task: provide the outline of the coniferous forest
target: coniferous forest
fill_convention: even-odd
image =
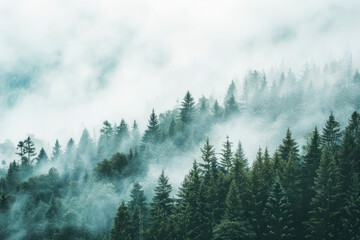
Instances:
[[[158,114],[155,107],[149,114],[148,123],[142,132],[136,121],[104,121],[97,139],[85,128],[78,142],[71,138],[66,142],[54,142],[51,152],[37,146],[31,136],[26,136],[17,143],[15,159],[8,159],[1,171],[0,190],[0,239],[49,239],[176,240],[194,239],[215,240],[261,239],[268,240],[334,239],[355,240],[360,238],[360,74],[349,65],[349,59],[328,63],[321,69],[306,64],[303,72],[297,75],[291,71],[266,74],[256,70],[250,70],[244,77],[241,90],[235,80],[231,82],[222,100],[204,96],[195,100],[190,90],[186,92],[177,107]],[[256,154],[245,152],[243,147],[248,142],[228,137],[228,131],[217,137],[224,143],[215,150],[213,130],[231,122],[236,125],[242,119],[265,119],[270,125],[281,117],[293,124],[281,129],[275,129],[281,137],[272,152],[265,146],[259,146]],[[174,164],[179,161],[193,163],[177,189],[169,182],[174,173],[163,171],[153,181],[148,178],[153,163],[161,165]],[[319,112],[326,118],[317,119],[318,124],[302,133],[304,137],[296,139],[292,133],[292,128]],[[196,159],[186,159],[187,152],[196,152]],[[257,129],[264,134],[271,129]]]

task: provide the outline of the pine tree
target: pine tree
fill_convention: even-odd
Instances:
[[[205,177],[205,181],[209,181],[211,176],[213,176],[215,178],[217,178],[218,172],[217,160],[215,154],[215,150],[213,146],[209,144],[209,139],[207,138],[203,147],[201,150],[202,155],[201,157],[204,163],[200,163],[200,166]]]
[[[266,203],[264,211],[264,216],[266,224],[266,230],[264,235],[267,240],[290,240],[294,239],[294,233],[293,220],[292,209],[290,205],[289,200],[286,193],[281,185],[279,178],[277,176],[273,184]]]
[[[133,240],[134,234],[134,228],[133,223],[131,220],[129,212],[123,200],[117,211],[116,216],[114,219],[114,225],[112,229],[111,230],[111,239],[114,240],[119,240],[117,239],[126,240]]]
[[[239,105],[236,101],[234,95],[231,95],[228,100],[226,100],[224,104],[225,106],[225,111],[224,113],[226,118],[230,117],[230,116],[239,112],[240,111],[239,106]]]
[[[36,156],[35,147],[34,143],[30,137],[30,136],[26,138],[23,143],[23,151],[25,158],[23,158],[23,164],[25,165],[29,165],[35,160],[34,156]]]
[[[181,186],[177,195],[179,198],[177,201],[177,218],[179,223],[177,227],[178,239],[205,239],[208,235],[208,231],[207,227],[208,223],[208,219],[206,217],[206,208],[204,199],[206,194],[205,194],[200,175],[200,170],[195,160],[189,174],[185,178]]]
[[[221,155],[221,160],[220,165],[221,169],[224,173],[228,173],[231,167],[233,158],[233,153],[231,147],[232,149],[232,142],[229,141],[229,137],[227,135],[226,142],[223,143],[223,147]]]
[[[52,160],[54,161],[58,160],[62,153],[61,146],[62,145],[60,145],[58,140],[56,140],[55,144],[52,151]]]
[[[41,164],[40,165],[47,162],[49,160],[47,154],[44,149],[45,148],[41,148],[41,149],[37,158],[37,164]]]
[[[241,161],[242,161],[245,168],[246,170],[249,166],[248,165],[248,159],[247,159],[243,150],[241,142],[239,140],[237,147],[237,151],[236,149],[235,156]]]
[[[357,182],[356,187],[354,187],[349,195],[346,200],[344,210],[345,213],[343,217],[343,223],[342,230],[344,230],[340,233],[343,234],[343,239],[353,240],[357,240],[360,239],[360,184],[358,183]]]
[[[65,158],[68,163],[72,163],[75,159],[76,155],[76,148],[74,140],[71,137],[67,143],[65,151]]]
[[[152,200],[151,207],[152,205],[151,214],[151,220],[149,229],[149,235],[150,239],[163,240],[168,239],[169,234],[170,234],[168,230],[169,226],[168,222],[171,215],[173,211],[173,200],[170,195],[172,188],[168,181],[168,177],[165,176],[164,172],[163,170],[158,180],[158,183],[155,189],[155,194]]]
[[[105,138],[105,156],[108,157],[110,153],[109,152],[110,147],[109,146],[110,139],[113,133],[113,129],[111,124],[107,121],[107,120],[103,122],[103,126],[100,131],[101,135]]]
[[[328,120],[327,121],[323,130],[321,138],[322,142],[322,145],[328,144],[330,148],[331,151],[336,151],[339,145],[340,139],[342,134],[340,128],[340,123],[337,121],[336,121],[334,116],[332,112],[331,113]]]
[[[138,127],[137,122],[134,120],[131,133],[132,141],[132,145],[133,147],[137,147],[140,141],[140,133]]]
[[[146,220],[147,209],[146,204],[146,198],[142,189],[142,187],[139,183],[135,183],[130,193],[131,200],[130,201],[128,205],[129,205],[129,211],[136,230],[134,235],[134,239],[139,240],[143,239],[144,231],[144,224]]]
[[[153,109],[151,114],[150,117],[147,130],[146,130],[144,135],[143,138],[143,142],[154,143],[156,143],[159,139],[160,132],[159,131],[159,124],[157,116],[155,113],[154,109]]]
[[[180,111],[180,118],[182,122],[187,123],[193,120],[194,116],[195,108],[195,103],[193,98],[189,91],[188,90],[181,104]]]
[[[117,127],[116,132],[116,145],[119,147],[125,142],[129,140],[130,136],[130,135],[129,131],[128,126],[124,119],[121,119],[120,125]]]
[[[314,191],[315,189],[315,196],[311,202],[311,211],[309,212],[310,218],[307,223],[308,227],[308,233],[307,238],[316,240],[321,239],[339,239],[340,210],[339,208],[340,190],[338,169],[335,160],[331,154],[331,150],[329,146],[325,145],[323,150],[321,159],[315,182]]]
[[[307,219],[307,214],[310,209],[310,203],[311,199],[315,196],[315,192],[313,188],[317,169],[318,169],[321,157],[321,146],[320,148],[321,140],[316,126],[315,127],[308,150],[304,158],[302,166],[302,180],[303,202],[303,207],[305,215],[305,219]]]
[[[285,162],[287,162],[289,158],[290,154],[294,160],[297,161],[299,160],[299,154],[298,156],[299,149],[298,151],[298,146],[294,139],[292,139],[291,132],[289,128],[288,128],[286,133],[286,137],[282,140],[283,142],[281,146],[280,144],[279,151],[280,155]]]
[[[212,108],[212,112],[215,119],[218,120],[222,117],[222,111],[223,113],[222,109],[217,100],[216,100]]]
[[[229,191],[226,198],[226,209],[224,217],[220,224],[217,225],[214,231],[214,239],[218,240],[249,239],[255,239],[255,235],[252,230],[251,226],[245,217],[242,203],[239,197],[239,190],[234,181],[230,185]]]
[[[175,134],[175,124],[176,126],[175,121],[176,120],[172,119],[171,124],[170,122],[168,133],[169,137],[173,137]]]

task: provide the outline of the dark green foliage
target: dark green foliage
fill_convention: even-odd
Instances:
[[[314,188],[315,192],[315,197],[312,199],[311,204],[310,218],[307,223],[308,227],[308,232],[307,239],[339,239],[340,212],[339,205],[341,191],[339,181],[339,172],[334,158],[331,154],[331,150],[329,146],[325,145],[322,155],[319,168],[317,171],[317,175],[315,179],[315,184]]]
[[[159,128],[159,124],[157,116],[155,113],[154,108],[151,113],[147,128],[143,137],[143,142],[150,143],[156,143],[159,139],[159,133],[160,135]]]
[[[152,200],[151,207],[152,207],[151,212],[151,218],[152,220],[149,227],[148,232],[149,239],[163,240],[168,239],[171,233],[170,228],[169,220],[171,215],[173,211],[173,200],[170,195],[172,188],[168,181],[168,177],[165,176],[164,172],[163,170],[158,180],[158,183],[155,189],[155,195]]]
[[[241,161],[242,161],[245,168],[248,168],[248,159],[247,159],[243,150],[243,148],[241,143],[239,140],[235,154],[236,157]]]
[[[189,91],[188,90],[181,104],[180,111],[180,118],[182,122],[187,123],[193,120],[194,116],[195,108],[195,103],[193,98]]]
[[[114,240],[120,240],[118,239],[125,240],[133,240],[134,235],[135,231],[133,223],[131,220],[129,211],[125,205],[124,200],[119,207],[117,211],[116,216],[114,219],[114,225],[112,229],[111,230],[111,239]]]
[[[117,178],[123,175],[129,174],[126,171],[126,167],[127,167],[129,163],[128,156],[122,153],[117,153],[112,156],[110,160],[105,159],[97,164],[97,166],[94,170],[96,174],[99,178]]]
[[[130,200],[128,205],[131,218],[134,225],[135,232],[134,233],[134,239],[138,240],[143,239],[144,232],[145,228],[145,223],[147,220],[147,215],[146,198],[143,191],[141,186],[139,183],[135,183],[132,189],[130,194],[131,200]]]
[[[225,173],[229,172],[230,169],[232,164],[233,157],[233,153],[231,147],[232,149],[232,144],[229,140],[229,137],[227,136],[226,142],[223,143],[223,147],[221,155],[221,160],[220,164],[221,170],[225,172]]]
[[[316,127],[312,134],[311,142],[309,146],[303,162],[302,169],[302,180],[303,202],[303,207],[305,214],[305,219],[307,219],[307,214],[310,209],[310,205],[311,199],[315,196],[315,192],[313,188],[314,184],[314,181],[321,157],[320,136]]]
[[[340,123],[337,121],[336,121],[334,116],[332,112],[331,113],[328,120],[327,121],[323,130],[321,138],[322,140],[322,145],[328,144],[329,147],[331,151],[335,151],[339,145],[340,140],[341,136]]]
[[[298,161],[299,156],[298,153],[299,152],[297,144],[293,138],[292,140],[290,128],[288,129],[286,133],[286,137],[282,140],[282,145],[280,145],[279,149],[279,153],[283,160],[286,162],[289,160],[290,154],[294,160],[294,161]]]
[[[41,149],[37,158],[37,164],[41,164],[46,163],[49,159],[46,152],[45,152],[44,148],[41,148]]]
[[[220,224],[217,225],[214,231],[214,239],[221,240],[244,239],[255,239],[255,235],[247,219],[245,218],[242,201],[241,201],[238,187],[237,187],[235,182],[233,181],[230,186],[229,191],[226,198],[226,209],[224,217]]]
[[[294,230],[292,209],[288,198],[286,193],[281,185],[279,178],[275,178],[274,184],[273,184],[267,200],[265,205],[264,214],[266,225],[266,229],[264,235],[267,240],[290,240],[294,239],[295,234]]]

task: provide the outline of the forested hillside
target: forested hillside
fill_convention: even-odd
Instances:
[[[87,129],[83,130],[80,140],[76,142],[71,138],[65,143],[56,141],[51,152],[37,146],[30,135],[17,143],[16,159],[4,159],[0,183],[0,239],[188,239],[315,239],[360,239],[360,113],[360,73],[352,70],[351,59],[330,62],[322,68],[306,65],[298,77],[290,69],[286,72],[276,71],[267,73],[252,69],[245,75],[241,90],[233,80],[222,100],[203,96],[196,101],[189,90],[176,107],[162,113],[156,113],[156,107],[151,111],[145,131],[141,132],[136,121],[131,122],[110,120],[104,121],[97,140]],[[224,132],[219,137],[224,144],[217,152],[212,142],[217,141],[211,133],[214,128],[219,128],[230,122],[236,124],[240,118],[250,122],[260,118],[270,124],[282,119],[287,119],[288,128],[272,129],[282,135],[281,144],[271,153],[266,146],[260,146],[255,159],[248,158],[252,153],[245,152],[239,139],[229,139],[230,132]],[[161,166],[177,164],[174,159],[193,164],[178,190],[173,188],[168,180],[175,172],[162,171],[155,186],[148,180],[152,170],[150,166],[155,163]],[[304,139],[294,139],[291,129],[313,117],[321,124],[306,130],[303,135],[312,130],[311,137]],[[196,152],[197,160],[186,158],[188,152]],[[260,129],[264,136],[269,129]],[[144,191],[144,187],[151,188],[152,192]],[[299,141],[306,143],[300,147]]]

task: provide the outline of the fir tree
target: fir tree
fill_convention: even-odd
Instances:
[[[212,176],[216,178],[218,174],[218,170],[217,161],[215,154],[215,150],[213,146],[209,144],[209,139],[207,138],[203,147],[201,150],[202,155],[201,157],[204,163],[200,163],[200,167],[201,167],[206,180],[207,182],[210,178]]]
[[[34,156],[36,156],[35,147],[34,143],[30,137],[30,136],[26,138],[23,143],[23,152],[25,156],[26,159],[25,160],[23,156],[23,164],[25,165],[29,165],[35,160]]]
[[[146,220],[147,209],[146,204],[146,198],[143,191],[141,186],[139,183],[135,183],[130,193],[131,200],[130,201],[128,205],[129,205],[129,210],[131,217],[136,229],[134,236],[134,239],[139,240],[143,239],[144,231],[144,224]]]
[[[222,116],[222,111],[223,113],[222,109],[217,100],[216,100],[212,108],[212,112],[215,119],[217,120],[221,118]]]
[[[193,119],[194,115],[195,107],[195,103],[193,98],[189,91],[188,90],[181,104],[180,111],[180,118],[182,122],[187,123],[191,121]]]
[[[311,202],[311,211],[309,212],[310,218],[307,223],[308,227],[308,232],[307,239],[339,239],[340,210],[339,208],[340,190],[338,169],[335,160],[331,154],[330,146],[325,145],[323,151],[319,167],[315,180],[315,184],[314,188],[315,192],[315,196]]]
[[[37,158],[37,164],[41,164],[40,165],[47,162],[49,160],[47,154],[44,149],[45,148],[41,148],[41,149]]]
[[[293,160],[298,161],[299,157],[298,152],[299,152],[297,144],[294,139],[292,139],[291,133],[290,129],[287,129],[286,136],[282,141],[283,141],[282,145],[280,145],[279,150],[280,155],[285,162],[287,162],[289,158],[290,154],[292,156]]]
[[[264,213],[265,220],[266,224],[266,230],[264,234],[267,240],[290,240],[294,239],[294,233],[293,220],[292,209],[285,191],[281,185],[279,178],[277,177],[274,182],[270,192],[265,206]]]
[[[123,200],[117,211],[116,216],[114,219],[114,225],[112,229],[111,230],[111,239],[114,240],[119,240],[117,239],[126,240],[133,240],[134,234],[134,228],[133,223],[131,220],[129,212]]]
[[[62,145],[60,145],[58,140],[56,140],[55,144],[52,151],[52,157],[51,157],[53,161],[54,161],[58,160],[62,153],[61,146]]]
[[[223,143],[223,147],[221,155],[221,160],[220,165],[221,169],[223,172],[228,173],[231,167],[233,158],[233,153],[231,147],[232,149],[232,144],[229,140],[229,138],[227,135],[226,142]]]
[[[214,231],[214,239],[218,240],[249,239],[255,239],[255,235],[249,223],[246,219],[244,215],[243,206],[241,201],[239,197],[239,191],[234,181],[230,184],[230,188],[226,198],[226,209],[224,217],[220,224],[217,225]]]
[[[138,127],[137,122],[134,120],[131,133],[132,141],[132,145],[133,147],[137,147],[140,141],[140,133]]]
[[[334,152],[338,148],[341,136],[340,123],[337,121],[336,121],[334,116],[332,112],[331,113],[328,120],[327,121],[323,130],[321,138],[322,142],[322,145],[328,144],[330,150]]]
[[[225,106],[225,111],[224,113],[226,118],[230,117],[231,115],[239,112],[239,105],[236,101],[234,95],[231,95],[228,100],[226,100],[224,104]]]
[[[142,140],[145,142],[152,143],[156,143],[159,139],[159,133],[160,135],[159,128],[159,124],[157,116],[155,113],[154,109],[153,109],[151,114],[150,117],[147,130],[146,130]]]
[[[302,180],[303,202],[303,212],[306,214],[305,219],[307,219],[307,214],[310,209],[310,203],[311,199],[315,196],[315,192],[313,188],[314,184],[314,181],[321,157],[321,149],[320,145],[321,141],[317,128],[315,127],[308,150],[304,158],[302,166]]]
[[[247,159],[243,150],[243,148],[241,143],[239,140],[235,154],[236,157],[241,161],[242,161],[245,168],[246,170],[248,167],[248,159]]]
[[[111,136],[113,133],[113,129],[111,124],[110,124],[107,120],[103,122],[103,126],[100,131],[100,132],[105,139],[105,156],[107,156],[108,158],[109,152],[109,144]]]

